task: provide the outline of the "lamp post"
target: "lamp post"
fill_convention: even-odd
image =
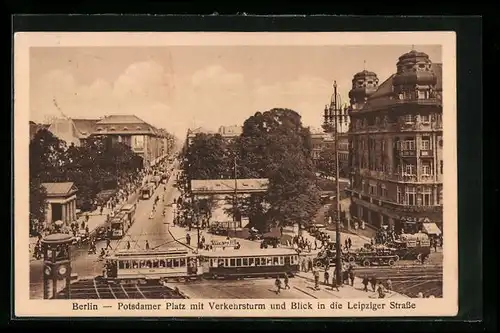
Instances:
[[[323,128],[326,133],[334,133],[335,167],[336,207],[335,217],[336,237],[336,277],[337,285],[342,285],[342,253],[341,249],[340,218],[340,197],[339,174],[338,131],[339,133],[338,126],[341,121],[343,116],[339,105],[341,105],[340,96],[337,92],[337,84],[334,80],[333,89],[333,94],[331,98],[330,105],[325,106],[324,113],[324,123]]]

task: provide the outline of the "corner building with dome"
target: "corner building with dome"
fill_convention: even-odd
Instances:
[[[422,231],[432,234],[439,234],[442,230],[443,179],[442,84],[442,64],[433,63],[427,54],[413,50],[400,56],[396,65],[397,72],[381,83],[376,73],[365,70],[354,75],[352,82],[352,88],[349,93],[351,123],[349,133],[350,152],[349,156],[351,188],[351,217],[359,223],[364,222],[377,228],[386,225],[393,228],[398,232],[412,233]]]

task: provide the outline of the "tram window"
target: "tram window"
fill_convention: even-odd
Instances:
[[[136,261],[132,261],[132,267],[135,269],[139,267],[138,262]]]
[[[151,268],[152,266],[152,261],[151,260],[147,260],[146,263],[146,268]]]
[[[253,265],[257,266],[261,266],[260,259],[261,258],[253,258],[251,259],[255,261],[255,264]]]
[[[160,268],[164,268],[165,266],[165,260],[161,259],[159,261],[159,266]]]
[[[293,262],[294,260],[294,264],[298,264],[299,261],[298,256],[294,255],[296,256],[293,256],[293,260],[294,258]]]
[[[248,265],[251,266],[255,266],[255,262],[254,258],[248,258]]]
[[[172,268],[172,259],[166,259],[166,264],[167,268]]]
[[[236,263],[235,264],[235,259],[230,259],[230,266],[233,267],[234,267]]]
[[[159,261],[158,259],[154,259],[152,262],[152,268],[158,268],[159,266]]]
[[[279,257],[279,265],[284,265],[284,257]]]
[[[224,261],[224,266],[227,267],[229,266],[229,259],[225,258]]]
[[[262,266],[266,266],[267,264],[267,259],[265,258],[260,258],[260,261]]]
[[[218,262],[218,266],[220,267],[224,267],[225,265],[225,260],[223,259],[219,259]]]
[[[267,259],[266,265],[267,264],[268,266],[272,266],[273,264],[273,262],[272,257],[269,257],[265,259]]]
[[[144,268],[145,266],[145,261],[144,260],[140,260],[139,263],[139,268]]]
[[[130,262],[128,261],[121,261],[123,264],[123,269],[130,269]]]
[[[173,259],[173,266],[174,268],[179,267],[179,259]]]
[[[180,261],[180,266],[182,267],[186,266],[186,259],[185,258],[181,258]]]
[[[242,265],[244,266],[248,266],[249,265],[248,260],[248,258],[243,258],[242,261]]]
[[[279,257],[273,257],[273,265],[279,265]]]
[[[241,258],[237,258],[239,259],[236,259],[236,266],[240,267],[241,265],[242,267],[242,262]]]
[[[125,267],[124,266],[125,262],[123,261],[119,261],[118,264],[119,269],[124,269]]]

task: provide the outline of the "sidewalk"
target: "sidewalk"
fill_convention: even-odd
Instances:
[[[346,285],[339,287],[339,291],[331,289],[331,286],[326,286],[323,282],[323,277],[324,271],[321,271],[320,278],[319,290],[314,289],[314,279],[312,273],[300,272],[295,275],[295,279],[290,282],[293,283],[293,287],[314,298],[340,298],[344,299],[369,298],[378,298],[378,293],[373,291],[370,286],[368,287],[369,291],[363,291],[364,287],[361,278],[356,277],[354,281],[354,286]],[[393,292],[386,291],[386,298],[403,299],[409,298],[408,296]],[[333,271],[330,272],[330,277],[333,277]],[[299,280],[305,281],[303,283]]]

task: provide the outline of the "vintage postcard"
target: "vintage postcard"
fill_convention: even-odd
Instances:
[[[316,317],[453,316],[458,310],[456,95],[456,53],[454,32],[284,33],[64,33],[29,32],[15,34],[14,89],[15,95],[14,146],[15,222],[15,316],[102,317]]]

